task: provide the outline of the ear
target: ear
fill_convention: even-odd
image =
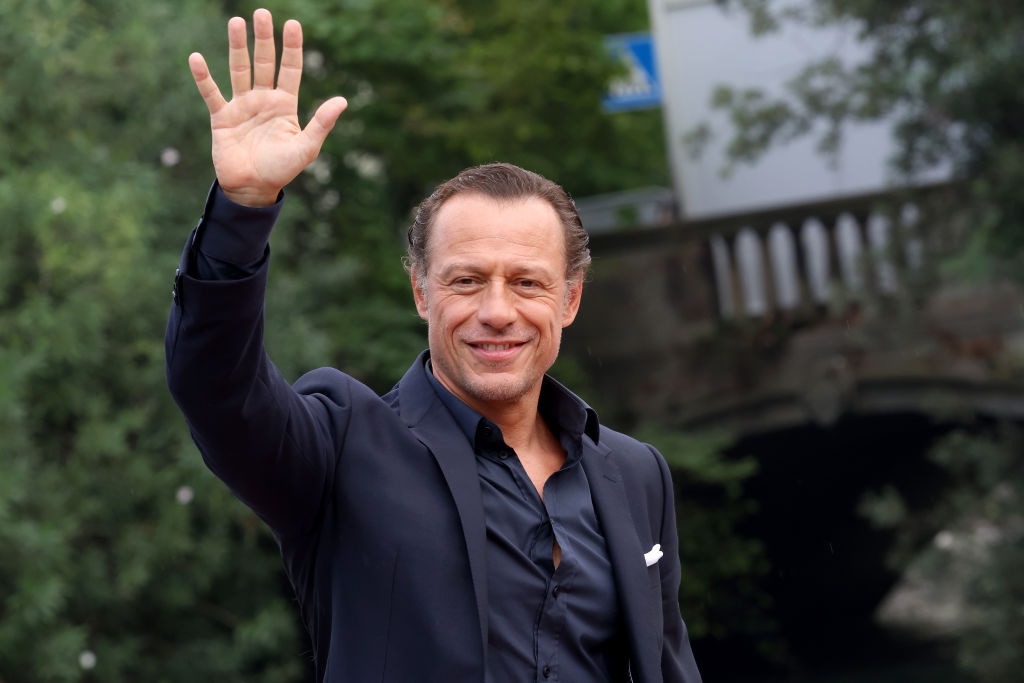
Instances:
[[[414,268],[409,272],[414,300],[418,314],[424,321],[428,321],[428,307],[425,292],[420,288],[421,279]]]
[[[574,320],[578,312],[581,301],[583,284],[583,280],[582,276],[578,276],[568,283],[568,289],[566,295],[566,302],[563,314],[562,327],[564,328],[570,325]]]

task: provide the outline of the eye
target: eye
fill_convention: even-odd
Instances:
[[[451,281],[451,287],[458,290],[465,290],[474,288],[479,284],[476,278],[469,276],[462,276],[456,278]]]

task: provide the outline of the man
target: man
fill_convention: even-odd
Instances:
[[[557,356],[562,329],[577,315],[589,255],[584,232],[572,203],[557,184],[512,165],[493,164],[464,171],[424,201],[410,230],[409,269],[416,309],[428,324],[429,350],[418,358],[396,387],[382,398],[340,371],[321,367],[288,386],[262,349],[263,299],[269,260],[267,241],[287,183],[312,160],[346,104],[341,97],[324,102],[304,131],[295,119],[301,67],[301,28],[295,20],[285,23],[279,77],[274,85],[275,50],[270,12],[256,10],[253,67],[249,64],[244,20],[229,21],[232,101],[224,101],[200,54],[190,55],[190,68],[211,115],[216,182],[202,220],[187,243],[178,273],[166,341],[169,384],[208,466],[273,528],[312,643],[317,680],[487,682],[552,681],[700,681],[676,600],[680,576],[671,480],[664,461],[654,449],[599,425],[595,412],[545,374]]]

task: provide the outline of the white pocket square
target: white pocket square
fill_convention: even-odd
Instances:
[[[655,564],[662,558],[663,554],[660,544],[655,544],[651,549],[651,550],[644,554],[644,557],[647,567],[653,566]]]

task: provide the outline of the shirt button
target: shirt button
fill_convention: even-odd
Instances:
[[[561,590],[561,589],[560,585],[555,585],[552,591],[552,595],[557,598]]]
[[[545,666],[542,671],[544,678],[550,678],[552,671],[550,666]]]
[[[500,459],[504,460],[509,458],[511,454],[511,452],[506,450],[499,453],[499,455]]]

